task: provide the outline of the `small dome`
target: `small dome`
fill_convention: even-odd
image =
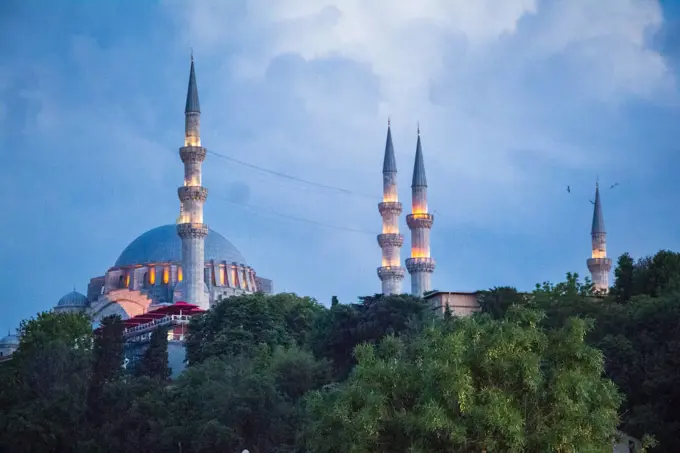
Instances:
[[[18,335],[7,335],[7,336],[1,339],[0,340],[0,346],[18,346],[19,344],[19,339]]]
[[[67,294],[60,299],[57,304],[57,307],[64,307],[71,306],[80,307],[84,307],[89,305],[89,301],[86,296],[74,290],[71,293]]]
[[[142,265],[152,263],[181,263],[182,242],[177,233],[177,228],[175,224],[161,226],[148,231],[138,237],[125,248],[115,263],[115,267]],[[212,260],[218,261],[235,262],[239,264],[246,264],[245,258],[233,244],[220,234],[210,229],[204,243],[204,258],[206,262]]]

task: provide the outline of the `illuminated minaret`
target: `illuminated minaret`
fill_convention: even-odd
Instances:
[[[606,235],[599,190],[599,184],[596,184],[596,190],[594,206],[594,210],[591,233],[592,241],[592,253],[591,258],[587,260],[587,264],[595,290],[605,292],[609,290],[609,274],[612,264],[612,260],[607,257],[606,244]]]
[[[201,146],[200,133],[200,107],[194,67],[194,61],[192,57],[185,111],[185,135],[184,146],[180,148],[179,153],[184,166],[184,185],[178,188],[178,194],[180,202],[180,215],[177,222],[177,232],[182,241],[182,264],[184,287],[183,297],[186,302],[197,305],[202,309],[209,309],[209,297],[205,292],[204,273],[204,240],[208,233],[208,227],[203,222],[203,205],[207,198],[207,189],[201,186],[201,166],[206,156],[206,149]]]
[[[382,293],[386,295],[402,294],[402,281],[404,277],[404,270],[401,266],[400,249],[405,239],[399,232],[399,217],[402,211],[402,204],[398,201],[397,178],[397,170],[389,119],[383,166],[383,200],[378,206],[382,219],[382,233],[377,236],[378,242],[382,250],[382,265],[377,269],[378,275],[382,283]]]
[[[411,292],[413,296],[420,297],[432,289],[431,276],[435,268],[435,262],[430,255],[430,231],[433,224],[434,216],[428,212],[427,197],[427,183],[421,144],[420,130],[418,127],[418,136],[412,184],[412,214],[406,216],[408,226],[411,231],[411,257],[406,260],[406,267],[411,276]]]

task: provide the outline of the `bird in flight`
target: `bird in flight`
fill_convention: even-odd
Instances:
[[[567,186],[566,189],[568,193],[571,193],[571,187],[569,186]]]
[[[615,187],[619,185],[618,181],[617,183],[614,184],[609,187],[609,189],[613,189]]]

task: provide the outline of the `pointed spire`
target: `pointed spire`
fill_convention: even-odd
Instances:
[[[195,72],[193,53],[192,50],[191,58],[191,62],[190,75],[186,102],[185,113],[200,113],[200,107]]]
[[[417,146],[415,160],[414,170],[413,174],[412,187],[419,187],[417,186],[427,187],[427,182],[424,163],[421,143],[420,130],[418,125],[418,131]]]
[[[605,227],[600,197],[599,188],[599,183],[596,183],[596,190],[594,206],[594,210],[592,226],[591,234],[605,233]]]
[[[386,143],[385,150],[383,168],[383,173],[396,173],[397,171],[396,161],[392,139],[391,132],[390,120],[388,117],[388,126]]]

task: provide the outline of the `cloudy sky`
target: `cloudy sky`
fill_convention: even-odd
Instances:
[[[3,295],[0,328],[14,328],[21,319],[48,308],[74,287],[84,293],[90,277],[104,274],[130,240],[152,227],[174,222],[179,210],[176,189],[183,175],[177,151],[183,140],[183,112],[191,47],[194,51],[203,116],[202,143],[210,150],[237,161],[210,155],[204,166],[204,184],[210,189],[205,220],[240,249],[259,275],[273,279],[277,290],[313,296],[326,303],[335,294],[346,302],[381,289],[375,270],[380,262],[378,201],[387,118],[391,116],[402,200],[408,207],[417,122],[421,128],[432,210],[436,211],[431,247],[438,266],[432,282],[437,289],[466,291],[507,284],[530,290],[536,282],[561,280],[568,270],[585,275],[595,178],[604,186],[621,185],[602,193],[611,257],[627,251],[638,257],[665,248],[680,250],[680,192],[677,181],[680,158],[680,2],[644,0],[421,0],[413,3],[382,0],[328,0],[82,1],[4,0],[0,5],[0,224],[0,283]],[[274,173],[345,189],[341,191],[312,186]]]

